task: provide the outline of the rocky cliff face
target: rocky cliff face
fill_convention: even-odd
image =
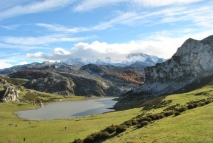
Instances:
[[[13,86],[9,85],[5,79],[0,78],[0,83],[2,88],[3,86],[4,90],[1,91],[1,94],[4,96],[1,96],[1,101],[6,102],[14,101],[18,101],[18,97],[19,97],[20,90],[18,90]]]
[[[147,100],[156,96],[166,95],[174,93],[186,92],[203,86],[213,81],[213,36],[210,36],[200,41],[192,39],[191,38],[185,41],[182,46],[178,48],[177,52],[172,56],[172,58],[162,63],[159,63],[154,66],[144,68],[145,81],[143,85],[135,89],[128,92],[120,97],[119,102],[115,106],[116,109],[126,109],[138,106]],[[132,102],[128,102],[132,100],[138,103]]]
[[[180,90],[185,90],[184,88],[188,85],[193,83],[195,82],[199,84],[200,81],[204,78],[212,75],[213,73],[213,36],[209,36],[203,40],[199,41],[191,39],[186,40],[184,43],[177,51],[172,57],[172,58],[163,63],[157,64],[154,66],[145,68],[144,72],[145,74],[145,84],[139,88],[134,90],[135,93],[143,92],[147,92],[151,94],[153,96],[157,96],[165,94],[173,93]]]
[[[18,97],[19,97],[20,90],[16,90],[16,88],[12,86],[8,86],[7,88],[6,86],[6,92],[5,92],[3,97],[2,100],[3,102],[18,101]]]
[[[200,41],[192,39],[186,40],[183,44],[172,57],[172,58],[162,63],[156,64],[155,66],[144,68],[145,80],[145,84],[134,90],[125,96],[134,95],[143,95],[156,96],[169,94],[177,92],[185,91],[190,85],[197,85],[201,84],[204,80],[208,80],[212,79],[213,71],[213,36],[210,36]]]

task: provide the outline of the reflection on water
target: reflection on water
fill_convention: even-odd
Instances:
[[[112,109],[107,109],[112,107],[117,102],[111,99],[114,99],[112,98],[103,98],[101,99],[95,99],[84,101],[72,101],[62,102],[52,103],[47,105],[42,108],[41,108],[34,110],[29,110],[16,112],[19,117],[31,120],[44,120],[59,119],[74,118],[82,116],[90,115],[95,114],[99,114],[110,111],[115,111]]]

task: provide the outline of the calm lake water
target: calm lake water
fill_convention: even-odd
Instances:
[[[31,120],[44,120],[61,119],[74,118],[88,115],[99,114],[110,111],[115,111],[112,109],[107,109],[112,107],[117,101],[112,100],[115,98],[102,98],[100,99],[94,99],[82,101],[74,101],[58,102],[49,104],[41,108],[40,108],[33,110],[29,110],[16,112],[17,115],[21,118],[23,118]]]

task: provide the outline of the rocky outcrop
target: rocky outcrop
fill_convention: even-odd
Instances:
[[[130,67],[119,67],[111,65],[99,65],[91,64],[85,65],[81,68],[77,68],[72,65],[67,65],[63,63],[51,63],[46,62],[42,63],[34,63],[20,66],[16,66],[8,69],[0,70],[0,73],[6,73],[11,79],[16,78],[21,79],[19,78],[27,79],[25,83],[21,84],[17,84],[11,83],[17,86],[22,86],[30,89],[34,89],[39,91],[46,92],[66,96],[72,95],[91,96],[119,96],[124,93],[132,89],[137,87],[143,83],[144,79],[143,74],[141,69]],[[17,81],[16,79],[16,83],[20,83]]]
[[[55,94],[67,96],[75,94],[74,93],[74,89],[75,84],[72,80],[65,77],[59,74],[52,72],[46,72],[41,76],[36,78],[33,76],[34,72],[35,71],[28,71],[30,77],[34,77],[35,78],[30,79],[30,81],[24,86],[27,88],[34,89],[39,91],[53,93]]]
[[[112,66],[108,66],[110,65],[104,66],[96,65],[92,64],[88,64],[88,65],[83,66],[79,69],[84,70],[91,74],[100,76],[101,77],[107,80],[109,80],[115,83],[116,80],[117,84],[119,82],[125,85],[126,84],[132,84],[139,85],[143,84],[144,78],[142,73],[140,73],[137,69],[137,73],[133,68],[125,67],[127,68]]]
[[[11,86],[5,86],[6,90],[4,94],[2,99],[0,99],[4,102],[17,101],[18,101],[18,97],[19,97],[20,90],[17,90],[15,87]]]
[[[213,70],[213,49],[212,45],[202,41],[211,41],[213,40],[212,36],[209,37],[201,41],[194,40],[192,39],[188,39],[177,51],[173,56],[172,58],[161,64],[157,64],[156,66],[150,67],[145,68],[144,73],[145,71],[145,82],[146,84],[139,89],[135,90],[135,92],[140,92],[144,91],[147,92],[151,92],[152,95],[157,96],[159,95],[173,93],[179,90],[184,90],[184,87],[195,82],[199,82],[203,78],[211,75]]]
[[[155,96],[164,95],[177,92],[178,91],[184,91],[186,87],[192,84],[199,84],[202,80],[212,76],[213,74],[213,36],[210,36],[200,41],[192,39],[191,38],[187,40],[183,44],[172,57],[172,58],[162,63],[157,64],[154,66],[145,68],[144,72],[145,74],[145,84],[134,90],[131,94],[142,94],[146,93],[146,95]]]

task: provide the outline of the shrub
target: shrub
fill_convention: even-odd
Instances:
[[[122,124],[125,125],[128,127],[132,126],[132,122],[130,121],[126,121]]]
[[[164,114],[166,117],[170,116],[174,114],[174,111],[166,111],[168,112],[164,112]]]
[[[175,110],[176,107],[180,106],[180,104],[177,104],[170,106],[164,109],[163,111]]]
[[[194,103],[193,106],[194,104],[194,108],[198,107],[198,103]]]
[[[139,122],[139,123],[143,121],[144,117],[139,117],[141,118],[137,118],[137,122]]]
[[[149,117],[144,117],[144,121],[148,121],[149,122],[153,120]]]
[[[183,112],[187,110],[187,108],[185,107],[181,107],[176,109],[178,112]]]
[[[132,119],[132,125],[137,125],[138,123],[138,121],[134,119],[133,121]]]
[[[204,106],[205,104],[205,102],[200,102],[199,104],[200,106]]]
[[[156,119],[161,119],[165,117],[163,113],[160,113],[156,114]]]
[[[96,134],[96,137],[94,137],[95,141],[99,139],[104,139],[110,136],[110,134],[108,132],[104,131],[102,132],[100,132]]]
[[[195,108],[193,104],[189,104],[187,107],[189,108],[187,109],[191,109]]]
[[[139,118],[144,116],[144,113],[137,115],[136,118]]]
[[[176,116],[180,115],[180,112],[176,111],[175,113],[175,117]]]
[[[104,130],[96,133],[94,133],[90,136],[92,136],[94,142],[101,139],[104,139],[110,136],[110,134],[106,131]]]
[[[146,117],[153,119],[151,120],[156,120],[156,114],[151,114]]]
[[[116,133],[120,133],[126,131],[127,127],[126,125],[121,125],[116,128]]]
[[[106,128],[105,131],[106,131],[110,134],[113,134],[111,133],[115,132],[116,128],[113,124],[112,126]]]
[[[211,102],[208,100],[204,102],[206,103],[204,104],[209,104]]]
[[[144,127],[144,126],[148,125],[149,122],[147,121],[142,121],[138,126],[138,128]]]
[[[89,136],[83,140],[83,143],[93,143],[94,141],[93,135],[92,137],[91,135]]]
[[[208,98],[207,101],[211,102],[209,103],[213,102],[213,99],[212,98]]]
[[[137,120],[140,124],[142,121],[148,121],[149,122],[153,120],[149,117],[140,117],[142,118],[138,118]]]

